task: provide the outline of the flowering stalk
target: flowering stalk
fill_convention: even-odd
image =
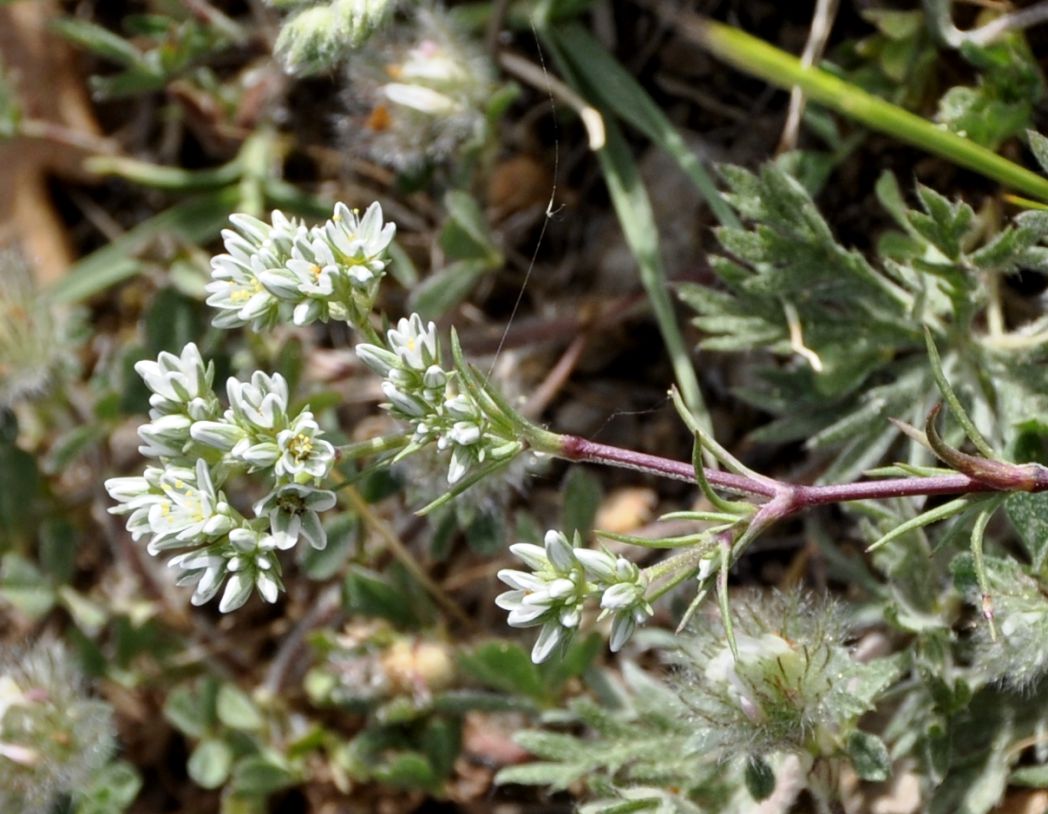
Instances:
[[[498,577],[511,588],[497,598],[513,626],[541,628],[532,657],[541,662],[572,637],[589,605],[611,620],[611,648],[617,651],[652,613],[651,602],[694,576],[700,585],[686,619],[708,593],[716,587],[730,649],[738,654],[727,603],[728,570],[751,541],[778,521],[817,506],[848,501],[951,494],[966,496],[912,518],[873,545],[883,545],[901,534],[966,510],[983,495],[1048,491],[1048,468],[965,454],[946,445],[936,430],[934,410],[923,432],[902,425],[901,430],[929,446],[952,470],[841,484],[786,484],[748,469],[700,428],[675,391],[671,397],[696,440],[689,463],[546,431],[526,420],[466,360],[454,331],[447,355],[433,323],[411,313],[380,333],[372,326],[372,311],[395,229],[375,203],[362,214],[339,203],[328,222],[310,227],[274,212],[269,224],[241,214],[231,217],[235,229],[223,232],[227,252],[213,259],[208,302],[218,310],[214,325],[266,330],[283,321],[302,326],[334,319],[350,324],[364,340],[355,346],[359,359],[382,379],[383,408],[403,426],[397,433],[342,447],[345,459],[373,457],[381,464],[394,463],[429,448],[444,456],[448,490],[420,512],[443,504],[505,466],[526,450],[574,461],[615,466],[698,484],[713,507],[711,511],[677,513],[676,517],[704,524],[695,534],[655,542],[619,535],[601,535],[630,544],[680,550],[679,554],[644,569],[606,550],[588,549],[551,529],[541,547],[525,541],[510,547],[530,570],[503,569]],[[265,601],[275,601],[281,587],[280,553],[302,540],[319,549],[327,543],[320,515],[335,505],[334,492],[324,488],[336,455],[309,409],[290,414],[288,386],[281,376],[255,371],[248,380],[229,379],[225,409],[213,390],[213,369],[190,343],[179,356],[168,353],[135,366],[152,392],[150,422],[140,428],[143,455],[156,461],[139,477],[110,479],[106,484],[134,539],[146,539],[151,554],[179,550],[168,563],[178,571],[177,583],[194,586],[193,604],[207,602],[225,586],[219,606],[223,612],[241,606],[255,588]],[[231,505],[221,488],[233,474],[262,478],[268,492],[246,517]],[[955,414],[961,410],[931,345],[930,358],[940,388]],[[978,584],[989,591],[979,534],[972,537]],[[721,463],[725,470],[704,467],[704,455]],[[975,432],[971,420],[959,415],[970,438]],[[979,506],[986,520],[997,504]]]

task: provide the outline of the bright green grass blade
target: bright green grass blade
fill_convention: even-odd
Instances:
[[[648,194],[640,178],[637,166],[619,129],[612,121],[606,121],[607,143],[598,155],[603,174],[627,242],[638,264],[640,277],[669,353],[679,389],[688,408],[707,433],[712,433],[712,425],[702,397],[694,367],[682,335],[669,293],[665,269],[660,253],[658,230]]]
[[[938,126],[817,67],[805,67],[798,58],[736,28],[706,19],[698,15],[674,11],[673,22],[679,31],[714,55],[743,71],[784,89],[800,87],[811,101],[824,105],[875,130],[885,133],[1036,198],[1048,201],[1048,179],[1041,176],[965,138]]]

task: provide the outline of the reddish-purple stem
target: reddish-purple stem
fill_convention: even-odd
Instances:
[[[780,498],[772,514],[779,519],[811,507],[848,501],[902,497],[978,493],[1019,490],[1038,492],[1048,490],[1048,468],[1024,469],[1024,483],[994,485],[960,473],[925,477],[908,477],[824,485],[796,485],[779,482],[758,480],[742,475],[704,468],[706,479],[713,486],[741,494],[767,498]],[[607,464],[694,483],[695,475],[691,464],[598,443],[575,436],[562,436],[561,457],[575,461]]]
[[[565,435],[561,437],[561,456],[569,460],[607,464],[689,482],[695,482],[695,472],[692,464],[594,442],[577,436]],[[756,481],[745,476],[716,470],[704,469],[707,479],[711,485],[738,493],[772,497],[776,492],[773,484]]]

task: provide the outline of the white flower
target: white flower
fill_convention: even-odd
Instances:
[[[332,508],[337,501],[333,492],[299,484],[287,484],[278,487],[254,506],[256,516],[269,518],[271,532],[279,549],[289,549],[297,543],[299,536],[304,537],[314,549],[324,549],[327,542],[326,534],[320,521],[318,513]]]
[[[408,318],[403,318],[399,320],[395,329],[390,329],[387,334],[390,350],[398,356],[405,367],[417,373],[423,373],[433,365],[439,365],[439,347],[434,321],[424,325],[418,313],[414,313]]]
[[[248,264],[229,255],[220,255],[212,259],[212,280],[204,288],[209,295],[206,301],[208,305],[220,311],[211,321],[216,327],[228,329],[250,324],[257,332],[273,327],[281,318],[281,303],[271,292],[264,287],[258,275]]]
[[[273,327],[286,313],[280,300],[262,284],[262,275],[269,271],[281,269],[290,257],[295,240],[306,231],[305,226],[275,210],[271,225],[244,214],[233,214],[230,219],[238,231],[223,230],[222,234],[227,252],[212,259],[212,281],[205,287],[209,295],[207,303],[221,312],[212,321],[217,327],[230,328],[250,324],[256,331]]]
[[[464,421],[455,422],[445,436],[456,445],[465,446],[469,446],[478,442],[481,438],[481,429],[476,423]]]
[[[392,411],[400,417],[410,421],[416,419],[427,417],[434,413],[433,408],[423,400],[411,394],[404,392],[392,382],[388,380],[382,383],[382,391],[389,400]]]
[[[574,555],[583,567],[588,577],[596,582],[614,582],[617,571],[617,559],[624,559],[618,558],[606,551],[579,548],[574,550]]]
[[[533,662],[537,664],[546,661],[558,647],[570,640],[574,632],[573,626],[567,627],[562,619],[553,619],[544,624],[532,649],[531,658]]]
[[[267,270],[259,275],[260,282],[276,297],[293,305],[292,320],[296,325],[306,325],[318,320],[327,321],[331,314],[331,305],[343,298],[344,289],[340,281],[344,278],[343,267],[336,261],[330,246],[323,237],[323,230],[314,229],[296,240],[291,256],[280,269]]]
[[[248,431],[255,430],[271,431],[283,429],[287,424],[287,413],[289,397],[287,381],[278,373],[269,376],[259,370],[252,374],[250,383],[231,378],[227,381],[227,393],[233,418]]]
[[[301,240],[296,243],[292,258],[286,265],[287,270],[293,274],[297,283],[296,290],[303,295],[323,298],[330,297],[334,291],[335,281],[341,274],[342,269],[335,259],[331,246],[323,239],[323,233],[319,231],[310,235],[309,240]]]
[[[142,477],[125,477],[108,479],[104,484],[109,495],[120,504],[107,510],[114,515],[127,515],[126,528],[136,542],[152,531],[148,518],[150,509],[154,504],[167,499],[160,486],[160,479],[165,470],[155,467],[147,467]],[[192,470],[175,470],[190,478],[194,477]]]
[[[190,428],[190,435],[194,441],[227,452],[246,439],[246,430],[229,421],[196,421]]]
[[[386,377],[398,363],[398,356],[390,351],[372,344],[361,343],[354,348],[358,358],[379,376]]]
[[[230,217],[237,230],[223,230],[227,252],[212,259],[212,281],[207,285],[208,303],[220,311],[213,321],[216,326],[229,328],[249,324],[257,330],[267,329],[284,319],[301,326],[320,320],[357,314],[362,304],[352,293],[353,288],[365,290],[364,300],[374,296],[373,282],[382,274],[386,264],[385,256],[396,229],[393,224],[383,224],[381,207],[374,203],[361,218],[340,202],[327,222],[311,229],[274,211],[270,225],[244,214]]]
[[[427,368],[423,375],[422,382],[425,389],[435,395],[444,390],[448,381],[448,375],[442,368],[435,364]]]
[[[600,602],[601,618],[610,614],[613,618],[609,646],[612,652],[618,652],[631,636],[638,624],[643,624],[654,612],[645,597],[648,584],[647,576],[634,563],[622,556],[617,557],[607,552],[576,548],[573,553],[588,577],[598,588],[603,589]]]
[[[156,361],[143,360],[136,363],[134,367],[152,393],[150,400],[153,418],[179,413],[183,413],[194,419],[202,419],[212,416],[215,406],[215,399],[212,387],[214,374],[214,363],[204,364],[198,348],[192,341],[184,347],[180,356],[164,351],[160,353]]]
[[[329,473],[334,461],[334,447],[321,437],[322,433],[311,412],[303,411],[294,419],[289,428],[280,432],[277,436],[277,442],[280,452],[280,456],[274,465],[277,476],[295,478],[301,475],[306,475],[315,479],[321,479]]]
[[[385,268],[384,256],[394,237],[396,228],[394,223],[383,223],[382,207],[377,202],[370,205],[362,218],[343,203],[336,204],[332,218],[323,227],[325,238],[336,254],[338,261],[347,267],[346,272],[352,282],[360,286],[366,285],[376,278]]]
[[[271,468],[280,456],[280,449],[275,441],[269,440],[256,441],[246,436],[230,450],[229,454],[232,459],[240,462],[248,467],[251,471]]]
[[[166,498],[150,504],[148,516],[150,528],[154,535],[147,548],[152,555],[166,548],[193,544],[223,536],[229,532],[237,523],[226,500],[214,487],[207,464],[202,460],[198,460],[193,478],[185,478],[185,471],[166,471],[160,478],[160,486]]]
[[[568,640],[581,621],[581,609],[584,601],[592,592],[592,588],[587,585],[582,567],[575,558],[572,548],[563,534],[551,529],[545,536],[543,548],[526,543],[512,545],[510,550],[537,573],[506,569],[498,571],[498,578],[512,589],[496,597],[496,605],[509,611],[508,624],[514,627],[543,626],[532,652],[532,660],[536,663],[546,660],[558,645]]]
[[[648,604],[639,604],[627,607],[615,613],[613,617],[609,647],[612,652],[618,652],[631,637],[638,624],[643,624],[654,612]]]
[[[444,407],[451,418],[455,420],[465,420],[479,422],[482,420],[482,414],[477,404],[470,398],[464,394],[460,393],[447,399],[444,403]]]
[[[228,580],[219,605],[219,611],[225,613],[241,607],[247,600],[254,586],[265,601],[270,603],[275,602],[281,587],[279,562],[273,553],[278,541],[272,536],[264,535],[252,530],[241,528],[230,533],[230,541],[237,553],[227,562]]]
[[[449,485],[454,485],[462,481],[477,464],[482,463],[485,456],[485,450],[481,447],[454,446],[449,461],[447,480]]]
[[[175,583],[180,586],[194,585],[194,591],[190,602],[195,606],[203,605],[214,597],[222,586],[226,576],[227,557],[215,552],[214,546],[207,549],[190,551],[171,558],[168,562],[168,567],[180,571]]]
[[[249,527],[238,527],[229,533],[228,540],[174,557],[168,562],[169,567],[180,571],[175,583],[181,586],[194,585],[194,592],[191,600],[194,605],[202,605],[222,591],[219,610],[224,613],[237,609],[247,601],[254,587],[266,602],[275,602],[282,587],[279,563],[274,554],[276,539]]]
[[[193,422],[187,416],[176,414],[162,415],[151,422],[140,426],[137,432],[144,443],[139,449],[140,454],[148,458],[173,458],[181,456],[186,450],[188,444],[191,439],[190,428]]]

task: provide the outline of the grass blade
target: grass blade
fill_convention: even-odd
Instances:
[[[568,59],[592,95],[592,100],[612,111],[623,120],[642,132],[652,141],[674,158],[682,170],[694,184],[721,225],[740,228],[740,222],[722,196],[700,160],[684,141],[680,134],[663,112],[628,71],[587,31],[580,25],[573,23],[548,30],[547,35],[556,41],[559,51]]]
[[[658,230],[650,199],[641,179],[637,166],[620,129],[613,119],[606,118],[606,144],[596,153],[627,244],[638,264],[640,278],[669,354],[677,383],[686,405],[707,432],[711,432],[711,422],[700,391],[697,377],[669,295],[666,274],[660,252]],[[579,78],[555,39],[547,36],[547,42],[565,79],[574,87],[587,91],[588,87]]]
[[[671,11],[667,8],[664,12],[683,35],[716,56],[743,71],[784,89],[801,88],[811,101],[824,105],[874,130],[885,133],[1036,198],[1048,201],[1048,179],[1041,176],[965,138],[936,125],[817,67],[807,67],[796,57],[740,30],[675,8]]]
[[[139,224],[117,239],[83,258],[71,267],[68,275],[57,284],[51,293],[56,302],[67,303],[79,302],[138,272],[142,265],[132,258],[161,235],[173,235],[185,243],[198,244],[214,238],[225,224],[236,203],[236,188],[228,188],[208,195],[194,198],[175,205]]]

